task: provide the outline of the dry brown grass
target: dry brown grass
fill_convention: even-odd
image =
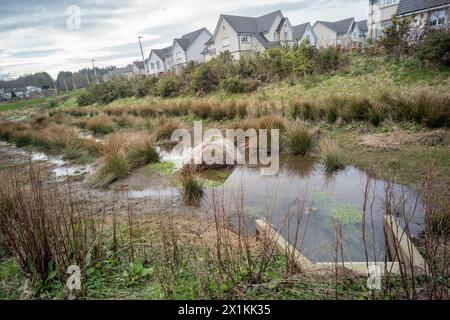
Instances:
[[[96,134],[107,134],[111,133],[115,131],[115,124],[109,116],[105,115],[99,115],[89,119],[86,124],[86,127],[90,130]]]

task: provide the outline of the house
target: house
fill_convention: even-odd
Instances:
[[[400,0],[395,14],[398,18],[409,17],[413,17],[412,27],[420,31],[426,26],[437,29],[449,29],[450,25],[450,0]]]
[[[176,72],[180,72],[183,66],[188,62],[193,61],[199,63],[204,62],[204,57],[202,53],[205,47],[205,43],[212,35],[207,28],[203,28],[184,35],[180,38],[174,39],[172,45],[170,49],[169,55],[166,61],[166,65],[168,65],[168,69]]]
[[[369,0],[369,14],[368,19],[369,37],[376,39],[382,34],[382,30],[391,24],[392,17],[396,14],[397,8],[398,8],[399,0]]]
[[[261,52],[269,48],[278,46],[282,43],[293,43],[293,38],[294,30],[288,18],[284,17],[281,11],[278,10],[259,17],[251,17],[228,15],[220,15],[213,36],[206,42],[207,47],[203,52],[206,62],[223,52],[228,51],[237,61],[242,55]]]
[[[133,71],[133,75],[135,75],[146,74],[145,70],[145,66],[143,61],[134,61],[132,65]]]
[[[313,29],[317,38],[317,46],[323,48],[331,46],[340,46],[346,48],[350,48],[356,46],[363,46],[366,40],[368,31],[367,24],[367,20],[357,21],[353,18],[350,18],[334,22],[322,21],[318,21],[314,24]]]
[[[304,41],[307,40],[311,44],[315,45],[317,41],[317,38],[315,33],[310,23],[308,22],[293,27],[294,33],[294,37],[293,35],[294,41],[295,41],[299,44]]]
[[[408,17],[414,17],[413,22],[411,27],[420,30],[427,26],[435,28],[449,28],[450,16],[450,0],[369,0],[369,36],[375,39],[380,36],[385,28],[391,25],[393,15],[399,18]]]
[[[129,64],[128,66],[121,68],[116,68],[107,72],[107,73],[102,76],[103,81],[108,81],[114,78],[114,77],[123,76],[129,78],[133,77],[134,73],[134,70],[133,65]]]
[[[158,75],[158,74],[170,71],[170,66],[169,62],[170,58],[170,54],[172,46],[171,46],[161,49],[152,49],[149,56],[148,60],[147,69],[148,70],[150,75]]]

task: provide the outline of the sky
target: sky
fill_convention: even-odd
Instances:
[[[313,24],[316,20],[335,21],[351,17],[360,20],[367,19],[368,0],[285,0],[281,1],[265,0],[123,0],[0,0],[0,79],[16,78],[21,75],[45,71],[55,78],[59,71],[73,71],[92,66],[91,60],[95,58],[95,65],[101,67],[115,65],[119,67],[124,66],[136,60],[142,60],[137,36],[142,36],[142,42],[145,58],[147,58],[152,48],[156,49],[171,45],[172,39],[203,27],[213,32],[220,14],[228,14],[248,16],[258,16],[280,9],[293,25],[308,22]]]

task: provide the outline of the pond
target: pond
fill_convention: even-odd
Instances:
[[[339,227],[342,241],[343,255],[339,250],[339,260],[358,262],[366,261],[366,247],[369,261],[383,261],[385,257],[384,214],[384,203],[387,181],[370,179],[367,198],[366,213],[363,213],[365,186],[367,182],[367,173],[351,166],[330,176],[326,174],[323,167],[318,160],[293,157],[284,157],[281,162],[279,174],[272,176],[261,176],[259,168],[244,166],[236,167],[223,186],[214,191],[208,190],[205,199],[205,206],[210,209],[220,201],[230,215],[235,227],[237,226],[238,212],[244,212],[246,228],[251,232],[255,230],[254,219],[263,219],[270,222],[289,242],[297,247],[308,258],[314,262],[325,262],[334,261],[336,254],[336,241]],[[418,236],[422,230],[423,209],[417,198],[417,194],[414,190],[398,185],[393,185],[391,194],[395,195],[397,218],[401,225],[405,225],[405,216],[412,236]],[[363,240],[363,224],[365,231],[366,246]]]

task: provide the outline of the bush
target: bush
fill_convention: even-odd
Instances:
[[[209,92],[213,90],[218,86],[219,82],[218,78],[212,71],[208,64],[202,64],[196,68],[192,75],[189,83],[189,87],[192,92],[199,94],[203,94]]]
[[[283,143],[286,150],[291,153],[300,155],[304,156],[308,154],[314,148],[315,144],[315,138],[311,131],[303,124],[297,124],[288,129],[286,133],[285,132]]]
[[[422,42],[416,47],[416,57],[422,61],[435,65],[443,65],[450,66],[450,33],[445,31],[430,31],[426,36]]]
[[[135,77],[135,95],[138,97],[143,97],[154,94],[156,86],[160,78],[151,76],[139,75],[141,76]]]
[[[182,91],[184,86],[182,79],[178,76],[166,76],[160,80],[156,87],[156,90],[159,95],[163,97],[171,97],[179,95]]]
[[[77,98],[77,102],[79,106],[84,106],[92,104],[97,103],[107,104],[117,99],[119,99],[133,96],[135,94],[135,90],[133,88],[133,80],[128,78],[124,76],[120,76],[112,79],[108,81],[97,84],[93,84],[81,93]]]
[[[250,79],[246,79],[239,76],[233,76],[235,77],[228,78],[223,80],[221,84],[224,91],[230,94],[251,92],[256,90],[258,86],[258,83],[254,80]]]

